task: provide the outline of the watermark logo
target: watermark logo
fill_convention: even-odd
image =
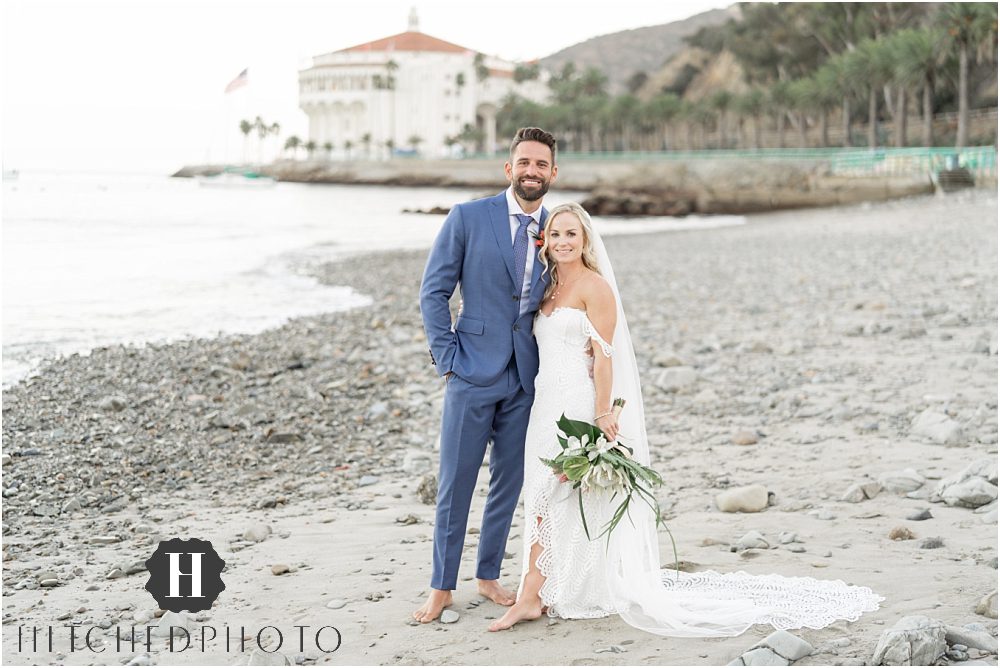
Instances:
[[[193,538],[186,540],[176,539],[161,541],[153,556],[145,562],[150,576],[144,588],[153,596],[161,609],[178,613],[182,611],[195,612],[209,609],[215,600],[225,588],[221,575],[225,563],[213,548],[211,542]]]

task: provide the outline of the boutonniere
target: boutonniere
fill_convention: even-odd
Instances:
[[[535,241],[535,246],[539,248],[543,246],[545,242],[544,228],[537,233],[531,232],[530,235]]]

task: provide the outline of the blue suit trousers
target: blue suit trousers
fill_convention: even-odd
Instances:
[[[485,580],[498,579],[513,515],[523,482],[525,436],[534,395],[524,391],[513,355],[506,369],[496,381],[485,387],[474,385],[453,374],[447,381],[442,419],[440,464],[431,587],[441,590],[455,590],[464,543],[471,501],[488,442],[493,441],[489,463],[490,481],[479,538],[476,577]]]

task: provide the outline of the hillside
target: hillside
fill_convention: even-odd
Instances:
[[[574,62],[578,70],[594,67],[600,70],[608,77],[609,91],[613,94],[625,92],[628,79],[637,72],[651,74],[659,70],[665,62],[685,47],[683,38],[696,32],[704,26],[722,25],[726,20],[740,16],[738,4],[725,9],[717,9],[698,14],[687,19],[666,24],[635,29],[595,37],[557,52],[540,60],[541,66],[553,72],[559,72],[566,62]]]

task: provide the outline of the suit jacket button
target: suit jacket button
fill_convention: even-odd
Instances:
[[[513,327],[513,331],[518,332],[520,328],[519,325],[515,324]]]
[[[514,301],[518,301],[520,298],[520,296],[518,295],[513,295],[512,298]]]

